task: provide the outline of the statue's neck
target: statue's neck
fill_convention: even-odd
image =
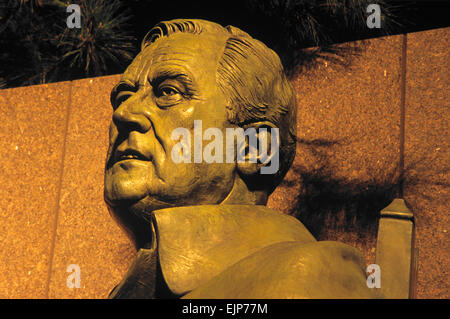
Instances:
[[[266,191],[260,190],[253,191],[249,190],[247,186],[241,178],[236,174],[234,181],[232,189],[227,196],[220,204],[233,205],[267,205],[268,196]]]

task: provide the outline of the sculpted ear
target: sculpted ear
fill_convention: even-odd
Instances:
[[[279,165],[279,145],[280,141],[279,136],[279,129],[275,127],[272,123],[266,121],[260,122],[252,123],[251,127],[246,129],[245,140],[243,144],[238,146],[237,169],[240,174],[244,176],[250,176],[258,174],[274,174],[278,171]]]

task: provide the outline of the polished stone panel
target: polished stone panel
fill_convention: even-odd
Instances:
[[[407,34],[407,63],[405,135],[405,167],[404,198],[415,216],[416,224],[416,246],[419,250],[418,267],[417,298],[450,298],[450,243],[448,234],[450,225],[449,204],[450,167],[449,163],[450,155],[450,133],[449,129],[450,109],[449,85],[450,81],[450,56],[449,52],[450,42],[450,28]]]
[[[109,102],[109,93],[118,80],[118,75],[100,78],[86,79],[72,82],[72,92],[64,169],[61,191],[60,209],[49,295],[50,298],[106,298],[109,292],[125,273],[131,260],[130,258],[135,252],[128,239],[111,218],[103,201],[103,173],[105,157],[108,143],[108,127],[112,112]],[[67,272],[67,267],[72,264],[80,266],[81,282],[80,288],[67,288],[67,278],[71,273]]]
[[[45,298],[55,225],[55,220],[58,209],[57,201],[62,167],[61,163],[65,134],[67,110],[70,91],[70,81],[56,84],[50,84],[10,89],[0,91],[0,199],[0,231],[1,235],[0,246],[1,255],[0,262],[0,298]]]

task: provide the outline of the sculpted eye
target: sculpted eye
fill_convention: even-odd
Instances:
[[[153,91],[153,96],[158,107],[163,108],[168,108],[188,101],[196,98],[196,92],[192,85],[192,81],[185,75],[162,72],[156,74],[157,76],[148,79]]]
[[[155,93],[156,101],[159,106],[163,108],[173,106],[180,103],[185,100],[186,96],[184,87],[179,83],[175,80],[168,79],[156,86],[154,93]]]
[[[164,86],[159,89],[161,97],[162,96],[172,96],[180,93],[176,88],[168,86]]]

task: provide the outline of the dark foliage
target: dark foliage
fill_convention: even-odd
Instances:
[[[4,0],[0,5],[0,88],[43,83],[93,76],[121,73],[130,60],[138,51],[138,42],[153,25],[162,20],[177,18],[195,18],[208,19],[224,25],[233,25],[241,28],[264,42],[279,54],[287,70],[292,71],[299,67],[313,66],[318,57],[340,63],[343,56],[357,52],[358,48],[350,45],[337,47],[332,44],[354,40],[448,25],[444,2],[368,0],[258,0],[198,1],[173,0],[169,1],[149,0],[77,0],[69,1],[47,0]],[[366,27],[367,5],[374,2],[378,3],[382,10],[382,29],[370,29]],[[68,29],[65,21],[69,15],[66,11],[67,4],[80,4],[82,29]]]
[[[81,28],[67,28],[66,20],[70,13],[66,13],[66,4],[61,1],[9,0],[4,4],[0,6],[0,46],[2,50],[0,54],[0,85],[10,87],[68,80],[84,77],[102,75],[121,72],[126,64],[133,57],[135,45],[133,36],[129,35],[125,29],[127,20],[130,16],[124,11],[120,0],[91,0],[71,1],[80,5],[82,14]]]

